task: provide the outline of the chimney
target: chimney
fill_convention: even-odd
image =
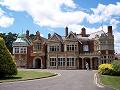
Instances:
[[[68,27],[66,25],[65,30],[65,37],[69,36],[68,35]]]
[[[49,32],[48,36],[48,40],[51,36],[51,35]]]
[[[40,35],[40,32],[38,30],[36,33],[36,34],[37,39]]]
[[[112,35],[112,26],[108,26],[108,34]]]
[[[29,30],[27,30],[26,33],[26,38],[29,39]]]
[[[83,30],[81,31],[82,37],[84,37],[86,36],[86,29],[84,27],[80,30]]]

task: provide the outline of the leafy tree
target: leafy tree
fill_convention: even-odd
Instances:
[[[12,45],[13,41],[15,41],[17,37],[17,34],[12,34],[10,31],[8,34],[4,33],[0,33],[0,35],[5,41],[5,43],[9,51],[12,53]]]
[[[113,71],[113,73],[111,74],[115,75],[120,76],[120,61],[118,60],[114,60],[112,63],[113,67],[112,65]]]
[[[17,74],[17,68],[10,53],[5,44],[4,40],[1,38],[0,39],[0,77],[3,77],[15,75]]]
[[[13,41],[15,41],[17,37],[17,35],[16,34],[12,34],[10,31],[6,36],[5,41],[7,47],[12,54],[12,45]]]

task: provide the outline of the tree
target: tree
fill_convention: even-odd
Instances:
[[[17,74],[17,68],[10,53],[6,46],[4,41],[3,38],[0,38],[0,77],[3,77],[15,75]]]
[[[12,45],[13,41],[15,41],[17,37],[17,35],[16,34],[12,34],[10,31],[6,36],[5,41],[5,43],[9,51],[12,53],[12,48],[13,50]]]
[[[13,41],[15,41],[17,37],[17,34],[14,34],[10,32],[8,34],[4,33],[0,33],[0,37],[2,37],[5,41],[5,43],[9,51],[12,53],[12,45]]]

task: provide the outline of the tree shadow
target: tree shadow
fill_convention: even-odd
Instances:
[[[21,79],[23,77],[16,77],[13,76],[9,77],[0,77],[0,80],[12,80],[15,79],[13,80],[17,79]]]

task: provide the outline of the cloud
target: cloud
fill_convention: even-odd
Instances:
[[[115,21],[117,19],[113,19],[117,16],[120,16],[120,2],[118,2],[115,4],[104,5],[102,4],[98,4],[97,8],[91,8],[91,10],[93,13],[87,17],[88,22],[92,24],[96,23],[100,22],[98,23],[105,22],[113,20]],[[118,24],[118,23],[119,22],[115,23]],[[111,22],[110,24],[112,24]]]
[[[96,27],[90,28],[83,25],[78,25],[80,24],[76,25],[78,24],[73,24],[68,26],[69,27],[69,31],[72,31],[77,33],[81,33],[81,29],[84,27],[86,29],[86,33],[89,34],[102,30],[102,28],[103,28],[104,32],[107,33],[108,29],[107,30],[108,26],[106,25],[103,26],[103,27],[95,28]]]
[[[53,28],[60,27],[64,27],[65,25],[69,25],[74,23],[77,24],[82,22],[87,15],[88,14],[81,11],[67,11],[65,12],[61,10],[61,6],[64,5],[67,7],[72,8],[76,8],[76,4],[72,1],[74,0],[36,0],[32,1],[34,0],[29,0],[29,2],[26,0],[13,0],[15,1],[9,0],[3,0],[5,1],[0,4],[6,6],[8,9],[16,11],[25,11],[30,15],[32,16],[34,23],[39,25],[41,26],[45,26]]]
[[[4,28],[8,27],[13,24],[14,20],[14,18],[9,17],[5,15],[5,11],[3,11],[0,7],[0,27],[4,27]]]
[[[118,53],[120,53],[120,32],[116,32],[118,31],[114,32],[114,37],[115,35],[114,39],[115,47],[115,51]]]
[[[83,27],[87,28],[86,29],[88,34],[89,33],[95,32],[102,29],[101,27],[94,28],[94,24],[102,24],[103,21],[103,28],[106,33],[107,31],[107,25],[111,25],[113,26],[113,30],[115,33],[115,46],[116,52],[118,48],[120,49],[119,43],[117,37],[118,36],[119,38],[119,35],[117,31],[118,26],[120,23],[119,19],[120,19],[115,17],[120,17],[120,2],[118,2],[115,4],[107,4],[109,5],[98,4],[96,8],[92,8],[88,11],[92,11],[92,13],[86,12],[83,10],[77,9],[82,7],[77,5],[74,1],[75,0],[28,0],[5,0],[2,2],[0,2],[0,5],[6,6],[6,8],[17,12],[27,12],[32,18],[34,23],[42,27],[48,27],[53,29],[61,27],[63,28],[64,27],[67,25],[69,28],[71,30],[75,32],[80,33],[81,31],[80,29]],[[86,19],[89,22],[86,22],[93,25],[93,27],[85,27],[86,26],[81,23]],[[9,24],[11,20],[11,25],[15,19],[8,17],[9,18],[8,20],[3,18],[5,20],[1,20],[4,21]],[[5,11],[0,11],[0,15],[2,15],[4,12]],[[62,10],[62,8],[65,8],[65,11]],[[0,24],[5,27],[7,27],[3,24]]]

